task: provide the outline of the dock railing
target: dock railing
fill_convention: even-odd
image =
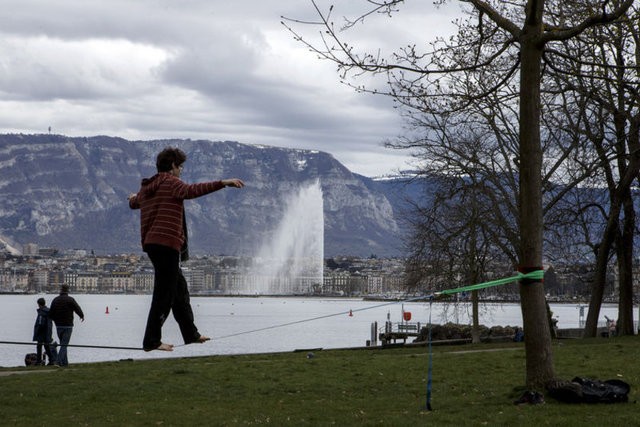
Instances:
[[[379,339],[382,345],[387,345],[391,343],[395,343],[400,339],[404,344],[409,337],[417,337],[421,331],[422,325],[420,322],[406,322],[408,321],[396,322],[386,321],[383,327],[379,328],[377,322],[372,323],[371,328],[371,340],[366,341],[368,346],[376,346]]]

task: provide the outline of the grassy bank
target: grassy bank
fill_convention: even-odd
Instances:
[[[514,405],[513,401],[522,394],[524,381],[524,348],[517,343],[434,347],[433,366],[432,411],[425,410],[428,353],[426,348],[400,348],[381,350],[351,350],[317,351],[309,359],[306,352],[82,364],[53,370],[47,367],[19,369],[29,373],[5,375],[10,369],[0,369],[0,417],[2,425],[32,426],[37,425],[93,426],[110,425],[188,426],[193,425],[283,425],[504,426],[639,426],[637,400],[640,371],[636,358],[640,351],[640,339],[635,337],[563,341],[553,344],[557,377],[569,380],[576,376],[600,379],[621,379],[631,384],[630,402],[621,404],[564,404],[547,397],[545,405]]]

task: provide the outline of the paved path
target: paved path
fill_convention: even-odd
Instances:
[[[32,369],[34,370],[30,370],[8,371],[0,371],[0,377],[8,376],[13,375],[27,374],[38,373],[48,373],[55,372],[59,369]]]

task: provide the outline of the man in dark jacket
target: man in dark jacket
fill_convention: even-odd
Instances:
[[[37,365],[45,365],[45,360],[42,354],[42,350],[43,346],[50,365],[55,365],[57,358],[57,353],[54,347],[51,345],[52,341],[52,322],[49,316],[49,309],[44,298],[39,298],[37,301],[38,306],[37,311],[37,316],[34,327],[33,340],[37,342]]]
[[[243,188],[244,184],[240,179],[231,179],[190,184],[184,182],[179,178],[187,155],[181,150],[169,147],[159,153],[156,160],[157,174],[150,178],[145,178],[138,193],[130,195],[128,199],[131,209],[141,209],[141,238],[143,249],[148,255],[154,267],[154,290],[143,341],[143,347],[145,351],[157,350],[172,351],[174,345],[161,342],[161,329],[171,310],[179,326],[185,344],[207,342],[209,338],[200,334],[195,325],[186,281],[180,268],[180,262],[188,259],[186,222],[184,214],[184,200],[196,198],[219,190],[225,187]]]
[[[67,349],[72,334],[74,317],[75,312],[83,322],[84,320],[84,315],[82,310],[74,298],[69,296],[69,285],[62,285],[60,295],[53,299],[49,312],[49,317],[55,322],[57,333],[60,343],[60,349],[58,355],[58,360],[57,364],[60,366],[68,366]]]

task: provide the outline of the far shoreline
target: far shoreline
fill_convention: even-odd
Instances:
[[[404,297],[398,296],[379,296],[373,295],[355,296],[331,294],[317,295],[319,294],[243,294],[191,293],[190,297],[221,298],[294,298],[358,300],[374,302],[412,302],[421,303],[430,302],[432,295],[418,296],[420,295],[408,295]],[[520,299],[516,296],[501,298],[485,298],[479,299],[479,303],[484,304],[520,304]],[[75,295],[112,295],[151,296],[151,293],[98,292],[71,292]],[[564,304],[589,305],[589,300],[579,300],[554,297],[546,301],[551,304]],[[0,291],[0,295],[58,295],[58,292],[46,292],[24,291],[18,292]],[[469,298],[462,299],[446,298],[435,298],[432,302],[443,303],[472,303]],[[618,302],[614,300],[604,300],[603,304],[617,304]]]

